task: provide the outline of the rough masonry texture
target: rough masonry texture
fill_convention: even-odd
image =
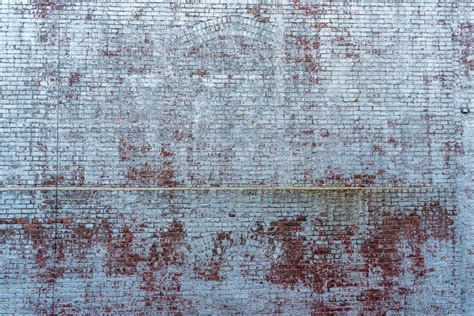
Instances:
[[[291,314],[304,315],[361,314],[474,314],[474,116],[472,108],[474,63],[474,3],[469,0],[374,0],[262,1],[190,0],[177,2],[117,0],[1,0],[0,13],[0,314]],[[209,188],[214,190],[146,190],[142,188]],[[246,187],[242,190],[217,190],[213,188]]]

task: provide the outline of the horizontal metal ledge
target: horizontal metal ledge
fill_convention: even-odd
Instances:
[[[382,189],[391,190],[417,189],[432,188],[431,186],[375,186],[331,187],[318,187],[288,186],[246,186],[208,187],[107,187],[102,187],[1,187],[0,192],[13,191],[337,191],[372,190]]]

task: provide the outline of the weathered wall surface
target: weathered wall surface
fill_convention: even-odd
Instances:
[[[470,1],[299,1],[129,1],[7,0],[0,2],[0,186],[0,310],[5,313],[262,313],[330,314],[349,313],[468,314],[474,312],[473,156],[474,123],[472,97],[474,6]],[[326,190],[168,191],[97,190],[92,188],[206,187],[210,186],[283,186],[340,187]],[[83,187],[83,191],[59,189],[65,187]]]

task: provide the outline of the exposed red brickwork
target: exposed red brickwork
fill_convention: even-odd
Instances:
[[[346,279],[348,271],[343,268],[342,262],[335,262],[332,254],[341,251],[346,255],[352,253],[351,244],[352,242],[350,238],[354,235],[353,228],[350,227],[328,231],[325,229],[326,225],[322,220],[314,220],[312,237],[313,235],[316,242],[309,242],[303,237],[295,234],[302,230],[300,221],[307,221],[304,217],[291,220],[283,220],[271,223],[268,234],[271,235],[270,244],[274,244],[276,240],[282,243],[282,254],[278,262],[272,264],[271,272],[267,276],[267,280],[274,283],[279,283],[285,286],[292,286],[302,283],[311,288],[318,293],[323,293],[329,291],[333,288],[349,285]],[[322,245],[318,245],[317,241],[324,241]]]
[[[235,242],[231,237],[231,233],[220,232],[222,233],[218,233],[217,237],[214,242],[212,253],[212,257],[208,259],[204,262],[199,262],[197,266],[194,267],[194,272],[196,273],[196,277],[203,280],[212,281],[221,281],[225,279],[220,272],[222,265],[226,260],[226,252],[228,248],[234,246]]]
[[[63,10],[65,5],[61,5],[59,1],[51,0],[34,0],[32,1],[33,5],[34,15],[37,17],[44,19],[48,18],[52,11],[57,10]]]
[[[151,151],[152,149],[151,145],[147,143],[143,144],[135,144],[123,138],[120,138],[119,143],[119,158],[123,161],[132,159],[135,154],[145,154]]]
[[[381,221],[377,221],[370,237],[364,241],[361,251],[364,258],[368,277],[376,275],[379,280],[376,284],[377,288],[368,289],[362,295],[367,311],[394,310],[402,311],[404,306],[393,299],[398,296],[406,296],[412,293],[411,289],[403,287],[400,283],[400,278],[408,274],[412,275],[415,279],[424,278],[430,273],[434,272],[434,268],[428,269],[425,264],[425,247],[427,242],[431,240],[438,241],[445,241],[454,245],[454,222],[447,212],[440,207],[439,203],[435,202],[409,214],[391,214],[383,215]]]
[[[472,54],[474,42],[474,35],[473,37],[474,29],[474,23],[468,23],[460,23],[460,33],[459,40],[461,44],[461,63],[465,66],[466,72],[474,70],[474,61],[472,58]]]
[[[243,282],[253,282],[298,293],[310,293],[319,299],[303,303],[316,314],[358,311],[373,312],[406,311],[403,299],[419,293],[416,284],[443,272],[428,264],[431,256],[445,247],[453,247],[455,242],[452,212],[446,209],[437,201],[398,211],[384,211],[376,207],[368,209],[369,219],[367,224],[353,222],[337,223],[330,219],[332,212],[322,211],[318,213],[282,218],[268,222],[259,221],[242,231],[220,231],[209,235],[208,250],[202,252],[192,235],[196,233],[192,221],[186,224],[175,218],[157,226],[154,222],[137,221],[130,216],[119,215],[118,221],[109,215],[92,223],[81,223],[80,214],[69,217],[53,217],[45,219],[20,217],[0,220],[0,224],[10,231],[9,227],[20,227],[21,236],[31,245],[32,253],[24,259],[34,261],[36,282],[44,286],[61,284],[77,272],[79,279],[88,280],[96,273],[103,271],[105,279],[110,281],[128,278],[138,286],[134,291],[141,294],[135,303],[155,311],[188,313],[203,304],[182,292],[183,284],[187,287],[194,282],[204,282],[215,287],[231,282],[237,273]],[[81,312],[81,306],[65,300],[55,307],[70,312]],[[294,302],[294,297],[283,296],[275,306],[283,307]],[[102,311],[128,310],[126,305],[100,306]],[[9,232],[3,236],[4,243],[10,244],[15,233]],[[344,293],[342,297],[326,300],[326,296],[334,293]],[[98,266],[89,266],[93,257]],[[85,301],[91,302],[93,295]],[[92,213],[86,216],[99,216]]]
[[[408,315],[474,314],[473,182],[474,123],[472,119],[473,9],[472,1],[340,1],[318,0],[264,1],[123,1],[14,0],[0,3],[0,136],[0,312],[6,314],[125,314],[187,314]]]

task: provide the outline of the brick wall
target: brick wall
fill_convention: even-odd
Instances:
[[[474,125],[472,102],[474,7],[469,1],[325,1],[137,1],[8,0],[0,3],[0,167],[0,311],[4,313],[38,314],[155,313],[257,313],[340,314],[349,313],[468,314],[474,310],[474,235],[472,230]],[[157,191],[152,188],[209,187],[291,187],[284,190],[235,190]],[[322,190],[296,190],[302,186]]]

